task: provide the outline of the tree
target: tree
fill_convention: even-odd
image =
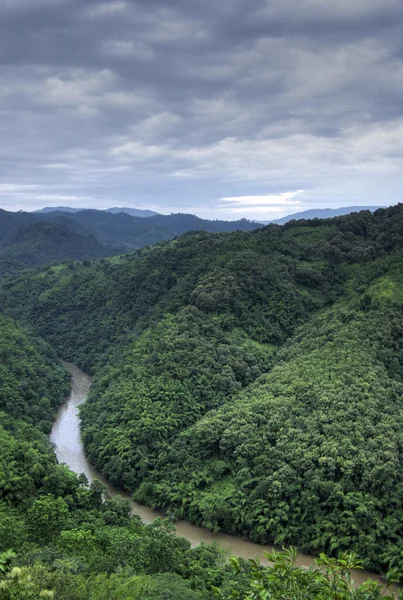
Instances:
[[[50,541],[56,537],[67,523],[69,511],[68,506],[64,499],[60,497],[56,498],[53,495],[49,494],[34,501],[31,507],[28,511],[27,520],[33,537],[39,541]]]

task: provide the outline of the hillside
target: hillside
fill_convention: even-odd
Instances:
[[[116,254],[116,250],[99,242],[92,236],[81,235],[72,231],[65,226],[57,223],[40,222],[20,230],[10,239],[6,245],[0,248],[0,264],[13,263],[22,267],[33,267],[42,265],[46,263],[54,263],[66,260],[79,260],[104,257]]]
[[[69,390],[67,374],[58,363],[54,351],[30,331],[19,327],[11,320],[0,314],[0,597],[5,600],[36,600],[40,598],[63,600],[111,600],[118,597],[123,600],[157,600],[162,597],[180,600],[212,600],[211,587],[213,583],[222,587],[223,591],[237,587],[237,578],[223,562],[220,549],[208,546],[192,550],[189,542],[174,535],[172,525],[158,521],[150,525],[142,525],[137,517],[130,518],[128,503],[119,497],[107,498],[103,486],[99,481],[89,485],[85,477],[78,477],[63,465],[57,464],[55,455],[44,433],[48,433],[58,407]]]
[[[403,204],[392,208],[323,220],[293,222],[284,226],[272,225],[250,232],[218,233],[196,232],[121,257],[79,265],[64,265],[55,270],[43,269],[5,280],[0,292],[0,301],[6,313],[34,324],[38,332],[64,357],[75,362],[95,374],[92,395],[82,411],[84,443],[89,456],[113,483],[132,491],[137,499],[212,529],[220,529],[263,542],[292,543],[310,551],[355,551],[371,569],[384,569],[392,563],[402,569],[400,544],[403,509],[402,489],[403,361]]]
[[[28,228],[43,222],[52,222],[46,215],[39,215],[23,211],[15,212],[6,211],[0,208],[0,248],[7,246],[13,238]],[[70,218],[72,215],[68,213],[58,213],[59,217],[56,221],[57,224],[66,227],[75,233],[83,235],[90,234],[86,230],[75,221]]]
[[[136,516],[130,517],[128,503],[120,497],[108,498],[101,483],[95,480],[90,486],[85,477],[74,474],[65,466],[57,463],[54,453],[46,437],[58,407],[69,389],[66,374],[59,364],[52,348],[34,335],[32,331],[18,326],[10,319],[0,315],[0,597],[5,600],[36,600],[40,598],[64,600],[205,600],[243,598],[250,597],[259,581],[262,592],[270,589],[278,599],[292,589],[294,600],[302,600],[307,597],[325,600],[335,594],[348,600],[363,598],[377,600],[389,598],[375,582],[367,582],[355,591],[345,568],[357,564],[349,555],[336,562],[324,556],[317,562],[323,570],[307,571],[294,565],[292,552],[270,557],[275,564],[264,568],[233,559],[230,564],[220,547],[201,545],[193,549],[187,540],[175,536],[172,524],[158,519],[149,525],[143,525]]]

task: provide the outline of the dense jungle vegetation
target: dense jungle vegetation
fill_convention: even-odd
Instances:
[[[116,254],[116,249],[101,243],[91,235],[81,235],[70,230],[65,226],[54,223],[41,222],[28,227],[17,233],[8,243],[5,247],[0,247],[0,265],[5,265],[9,260],[21,268],[39,266],[45,263],[54,263],[66,260],[100,258]]]
[[[0,292],[1,309],[11,317],[29,324],[65,359],[72,360],[95,375],[91,396],[82,410],[84,444],[89,457],[113,483],[132,492],[137,500],[161,508],[169,514],[216,530],[220,529],[262,542],[297,545],[305,550],[333,555],[354,551],[365,566],[384,572],[391,566],[403,572],[402,380],[403,372],[403,204],[399,206],[324,220],[290,222],[284,226],[271,225],[255,231],[213,234],[196,232],[119,257],[49,266],[4,279]],[[207,594],[212,584],[221,589],[222,598],[229,597],[228,581],[243,581],[238,597],[281,597],[292,588],[264,596],[270,585],[284,585],[286,571],[293,580],[306,577],[282,556],[275,570],[240,564],[231,574],[218,564],[217,550],[204,549],[220,574],[202,588],[186,572],[170,568],[197,592]],[[378,597],[372,589],[363,596],[331,596],[324,580],[319,586],[316,573],[314,587],[299,597]],[[92,494],[82,482],[80,493]]]
[[[41,598],[65,600],[204,600],[254,597],[263,599],[268,591],[276,597],[284,597],[284,593],[292,593],[294,598],[305,598],[307,593],[313,598],[381,598],[381,590],[373,581],[353,590],[348,569],[356,562],[348,555],[337,561],[323,557],[318,561],[324,571],[306,571],[295,566],[293,553],[272,556],[273,566],[263,568],[253,561],[226,561],[223,552],[219,547],[202,545],[192,550],[189,542],[174,535],[172,525],[167,521],[156,520],[152,525],[142,525],[138,518],[130,516],[127,502],[118,497],[107,498],[102,484],[96,481],[89,486],[84,476],[77,476],[66,467],[59,464],[45,435],[60,403],[69,388],[64,370],[58,364],[53,350],[29,331],[19,328],[10,318],[0,317],[0,449],[0,599],[5,600],[37,600]],[[390,572],[389,581],[396,579],[396,573]]]

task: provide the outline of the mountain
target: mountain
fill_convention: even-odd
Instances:
[[[113,207],[106,209],[99,209],[101,210],[115,214],[118,213],[124,213],[128,214],[132,216],[144,218],[155,215],[160,214],[156,212],[149,210],[136,209],[127,207]],[[62,212],[75,213],[92,209],[84,208],[60,207],[44,207],[44,208],[34,211],[34,213],[39,214],[55,212]]]
[[[193,215],[180,214],[164,215],[155,214],[147,218],[131,216],[123,212],[112,212],[87,209],[79,210],[71,209],[71,213],[63,210],[31,213],[25,212],[8,212],[0,209],[0,277],[7,273],[15,272],[27,266],[35,266],[62,261],[104,257],[119,254],[170,239],[192,230],[203,230],[213,232],[242,230],[248,231],[262,225],[244,220],[233,222],[203,220]]]
[[[160,241],[167,240],[192,230],[202,230],[212,232],[244,230],[249,231],[255,229],[258,225],[247,220],[233,221],[213,221],[205,220],[189,214],[155,215],[147,218],[131,217],[124,213],[118,213],[114,214],[103,211],[91,210],[84,210],[69,216],[75,223],[94,235],[101,242],[111,244],[125,244],[128,248],[135,249],[154,244]],[[48,213],[46,218],[56,221],[68,215],[61,213]]]
[[[343,207],[335,209],[326,208],[322,209],[312,209],[289,215],[275,220],[267,221],[260,221],[261,223],[266,224],[273,223],[282,225],[292,220],[323,218],[330,218],[367,210],[373,212],[378,209],[385,207],[379,206],[353,206],[349,207]]]
[[[173,517],[264,543],[291,544],[313,553],[356,553],[368,568],[384,571],[391,565],[403,570],[401,543],[403,432],[403,204],[388,208],[325,219],[292,221],[283,226],[271,225],[247,232],[195,232],[116,258],[25,272],[5,281],[0,288],[0,306],[11,318],[28,322],[63,359],[75,362],[95,375],[91,395],[81,411],[83,439],[87,455],[112,483],[130,492],[139,502],[159,508]]]
[[[57,211],[47,211],[38,213],[18,212],[8,212],[0,209],[0,247],[5,245],[20,230],[33,224],[45,221],[62,225],[78,234],[85,235],[93,235],[99,242],[112,245],[134,249],[169,239],[192,230],[202,230],[214,232],[242,230],[247,231],[262,225],[245,220],[235,221],[212,221],[201,219],[193,215],[182,214],[162,215],[156,214],[147,218],[131,216],[122,212],[114,213],[91,209],[85,209],[73,212]]]
[[[62,212],[75,213],[86,209],[79,208],[65,207],[60,206],[56,207],[45,207],[32,212],[36,214],[48,213],[53,212]]]
[[[248,231],[255,229],[259,224],[244,219],[237,221],[209,221],[190,214],[155,215],[147,218],[129,216],[123,212],[115,213],[90,209],[86,209],[73,214],[69,214],[61,212],[46,213],[46,219],[57,222],[67,217],[86,231],[93,234],[101,242],[111,244],[124,244],[129,248],[135,249],[174,237],[193,230],[203,230],[211,232],[230,231],[235,231],[239,230]]]
[[[149,210],[135,209],[127,207],[114,207],[110,208],[104,210],[107,212],[114,213],[114,214],[123,212],[132,216],[138,217],[145,218],[159,214],[157,212]]]

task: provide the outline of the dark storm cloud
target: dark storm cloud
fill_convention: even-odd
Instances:
[[[162,211],[187,210],[208,216],[262,216],[322,203],[339,205],[398,202],[402,191],[403,113],[402,0],[287,0],[267,1],[233,0],[226,2],[185,0],[92,1],[60,0],[0,0],[0,205],[18,208],[64,203],[103,206],[116,202],[149,205]]]

